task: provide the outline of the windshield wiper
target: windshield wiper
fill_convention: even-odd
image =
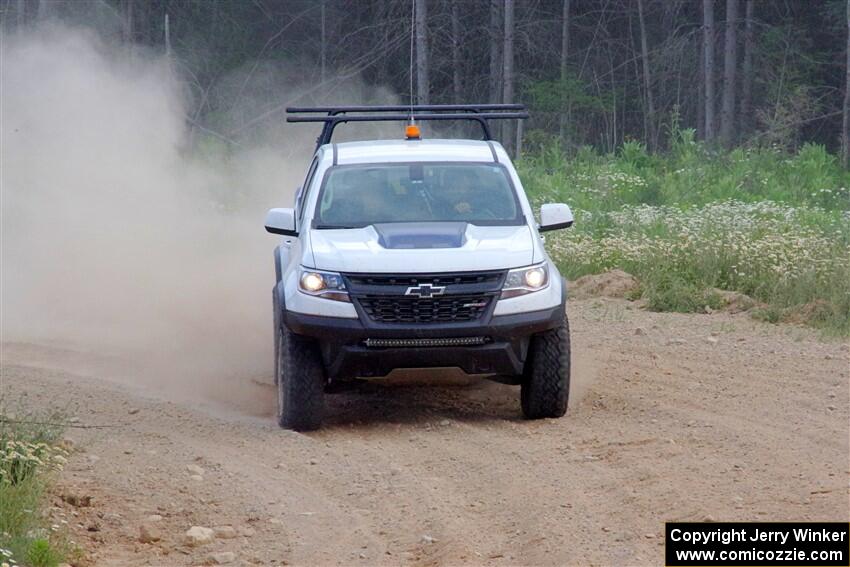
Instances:
[[[350,229],[363,228],[368,225],[317,225],[313,227],[316,229]]]

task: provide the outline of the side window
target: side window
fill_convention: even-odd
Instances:
[[[318,158],[316,157],[311,164],[304,182],[299,192],[298,199],[298,207],[297,216],[300,221],[303,217],[303,215],[310,185],[315,174],[318,164]]]

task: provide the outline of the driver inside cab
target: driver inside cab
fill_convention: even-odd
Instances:
[[[474,175],[468,171],[460,168],[456,171],[448,172],[443,195],[444,207],[450,218],[467,215],[473,212],[480,212],[485,206],[481,201],[481,190]]]

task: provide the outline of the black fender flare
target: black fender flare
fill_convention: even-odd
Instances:
[[[283,314],[285,307],[284,287],[282,281],[278,281],[273,289],[273,330],[274,368],[275,384],[277,384],[278,377],[277,375],[278,369],[277,369],[279,354],[279,338],[283,324]]]
[[[281,257],[280,244],[274,250],[274,264],[275,268],[276,282],[280,282],[282,277],[282,270]]]
[[[275,330],[279,329],[283,321],[283,314],[286,310],[285,293],[285,288],[283,280],[278,280],[273,289],[273,311]]]

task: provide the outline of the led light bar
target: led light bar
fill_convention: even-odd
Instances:
[[[379,339],[369,338],[364,341],[367,347],[380,348],[405,347],[428,347],[451,346],[470,346],[483,345],[489,341],[488,337],[479,337],[433,338],[390,339]]]

